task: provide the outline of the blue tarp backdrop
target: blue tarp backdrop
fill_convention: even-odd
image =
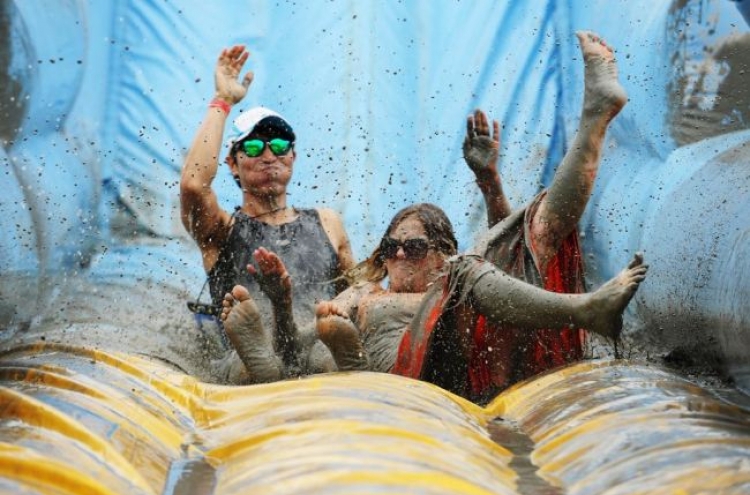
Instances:
[[[627,314],[633,346],[654,354],[685,347],[722,362],[739,382],[746,384],[750,349],[750,190],[750,30],[747,22],[750,0],[480,1],[443,0],[175,1],[14,0],[0,5],[0,137],[4,177],[0,206],[0,334],[10,338],[54,320],[58,326],[79,320],[161,328],[152,315],[170,312],[189,322],[183,300],[196,295],[204,279],[198,250],[179,222],[178,183],[184,154],[213,94],[213,67],[221,47],[245,43],[252,53],[246,67],[256,74],[247,98],[231,115],[258,104],[279,110],[296,128],[298,156],[289,198],[294,206],[326,205],[342,213],[358,259],[370,252],[395,210],[417,201],[435,202],[449,212],[464,250],[485,226],[483,202],[460,153],[467,115],[479,106],[502,123],[502,170],[504,185],[514,206],[521,206],[550,181],[577,127],[583,91],[583,69],[574,34],[579,28],[597,31],[616,48],[620,74],[631,100],[612,126],[595,192],[581,226],[590,286],[616,273],[637,249],[644,251],[652,271]],[[241,197],[223,164],[215,184],[223,206],[230,210]]]

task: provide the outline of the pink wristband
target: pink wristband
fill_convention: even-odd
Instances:
[[[221,109],[224,113],[228,115],[231,110],[231,105],[223,99],[215,98],[209,103],[209,107]]]

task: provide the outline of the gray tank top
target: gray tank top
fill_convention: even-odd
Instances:
[[[254,278],[248,274],[245,268],[247,264],[255,264],[251,254],[256,248],[263,247],[277,254],[283,261],[292,279],[293,287],[293,308],[295,320],[300,329],[311,325],[314,320],[314,306],[317,301],[331,299],[337,294],[336,285],[333,280],[340,275],[338,256],[323,228],[318,211],[313,209],[297,209],[298,218],[291,222],[281,225],[270,225],[254,219],[240,211],[235,212],[233,227],[216,263],[208,275],[211,295],[213,303],[220,305],[224,295],[237,284],[246,286],[260,309],[264,326],[268,330],[272,329],[273,314],[270,302],[260,290]]]

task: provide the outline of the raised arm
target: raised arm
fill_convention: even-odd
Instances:
[[[511,207],[503,191],[497,166],[498,166],[500,143],[500,129],[498,121],[493,121],[491,134],[486,115],[478,109],[467,118],[467,133],[463,145],[463,153],[465,161],[474,174],[479,188],[483,195],[487,211],[488,224],[490,228],[508,216],[511,212]]]
[[[218,255],[218,250],[228,231],[231,216],[220,207],[212,183],[216,175],[221,151],[224,127],[231,106],[238,102],[244,97],[253,78],[253,72],[248,72],[240,82],[238,76],[249,55],[242,44],[222,50],[215,67],[215,90],[214,97],[188,151],[182,171],[180,186],[181,216],[183,225],[198,244],[204,258],[204,266],[208,269],[212,266]]]
[[[554,256],[564,240],[576,227],[585,209],[592,192],[600,162],[605,135],[608,125],[628,101],[626,94],[619,82],[613,50],[600,38],[592,32],[577,32],[585,67],[584,77],[585,89],[580,124],[574,140],[558,168],[547,193],[540,203],[532,221],[531,232],[543,272],[547,263]]]

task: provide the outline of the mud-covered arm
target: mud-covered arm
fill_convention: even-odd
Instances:
[[[504,219],[511,213],[511,206],[502,188],[501,180],[498,169],[500,142],[500,127],[498,121],[493,121],[491,134],[487,118],[483,111],[477,109],[474,114],[467,117],[467,133],[463,145],[463,155],[467,164],[474,174],[479,188],[483,195],[487,211],[488,224],[490,228]]]

